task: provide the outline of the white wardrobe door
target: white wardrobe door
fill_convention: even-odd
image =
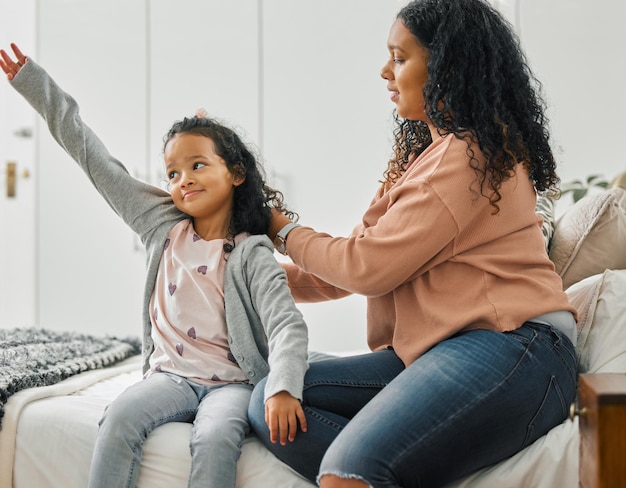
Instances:
[[[0,328],[35,325],[37,319],[36,298],[36,257],[35,198],[37,174],[34,167],[35,142],[33,134],[35,118],[34,112],[22,98],[7,82],[0,83],[0,312]],[[35,0],[24,0],[17,2],[10,0],[0,0],[0,46],[10,52],[9,43],[16,42],[24,53],[35,54]]]
[[[259,141],[259,33],[258,2],[249,0],[181,0],[174,2],[170,0],[151,0],[150,5],[150,46],[148,88],[150,95],[149,117],[150,123],[150,149],[153,178],[161,178],[164,173],[162,161],[162,139],[174,121],[193,114],[197,108],[203,108],[212,116],[220,119],[239,131],[245,140],[257,145]]]
[[[139,333],[144,271],[144,256],[131,232],[94,189],[77,165],[56,145],[44,125],[40,122],[38,163],[39,199],[39,301],[41,326],[62,330],[80,330],[89,333],[125,335]],[[114,154],[135,174],[145,173],[146,159],[145,111],[146,103],[144,86],[145,68],[145,2],[118,0],[99,2],[88,0],[46,0],[39,2],[38,49],[35,57],[81,105],[81,114]]]
[[[379,70],[388,58],[387,36],[398,9],[398,2],[351,0],[299,0],[272,0],[263,3],[264,55],[263,61],[264,125],[264,145],[265,155],[288,202],[301,215],[301,223],[338,236],[346,236],[360,220],[378,186],[391,152],[390,115],[393,107]],[[365,299],[354,296],[339,301],[301,306],[310,325],[311,348],[329,350],[365,349]]]

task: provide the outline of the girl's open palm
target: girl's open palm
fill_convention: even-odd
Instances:
[[[13,60],[9,54],[3,49],[0,50],[0,67],[4,72],[7,76],[8,80],[13,80],[14,76],[18,73],[22,66],[27,62],[27,58],[20,50],[16,44],[12,43],[10,45],[16,59],[17,60]]]

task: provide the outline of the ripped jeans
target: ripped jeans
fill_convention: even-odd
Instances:
[[[308,432],[297,432],[295,441],[284,446],[271,443],[264,417],[263,394],[264,382],[259,383],[253,393],[249,411],[251,425],[262,442],[280,459],[312,482],[326,474],[360,479],[375,487],[431,487],[442,486],[512,456],[564,421],[576,394],[577,364],[573,345],[562,333],[548,325],[528,322],[515,331],[503,333],[486,330],[476,330],[460,333],[438,344],[406,368],[392,350],[312,362],[305,378],[303,405],[307,419]]]

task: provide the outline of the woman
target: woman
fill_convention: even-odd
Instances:
[[[515,454],[564,420],[576,390],[575,327],[576,313],[562,289],[562,283],[546,253],[535,206],[537,191],[553,191],[558,183],[542,103],[516,37],[498,13],[482,0],[415,0],[400,11],[388,38],[389,57],[381,72],[396,108],[395,147],[381,186],[360,224],[348,238],[337,238],[294,224],[276,212],[270,231],[278,250],[286,252],[296,264],[287,266],[290,287],[297,301],[318,301],[358,293],[368,297],[367,323],[369,355],[313,362],[305,377],[303,404],[308,430],[289,444],[265,423],[261,382],[253,393],[249,414],[254,430],[276,456],[324,488],[342,487],[441,486]]]

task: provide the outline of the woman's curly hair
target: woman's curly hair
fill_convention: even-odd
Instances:
[[[556,191],[559,183],[555,162],[549,143],[545,105],[540,95],[541,85],[533,76],[520,46],[519,40],[506,20],[483,0],[415,0],[401,9],[397,17],[404,25],[429,52],[428,77],[424,92],[426,114],[441,135],[450,133],[467,141],[470,164],[477,175],[481,194],[487,197],[497,213],[501,184],[513,174],[518,163],[525,164],[537,191]],[[385,186],[391,185],[403,174],[409,164],[411,156],[418,155],[433,142],[428,128],[423,121],[402,120],[394,113],[396,120],[394,154],[385,173]],[[486,165],[480,165],[469,146],[476,142],[487,159]]]
[[[272,208],[286,215],[293,220],[297,220],[298,215],[285,207],[283,194],[279,191],[268,186],[265,181],[265,176],[262,166],[255,156],[234,130],[213,118],[194,116],[174,123],[164,138],[164,147],[177,134],[189,133],[202,135],[209,138],[214,142],[217,154],[224,160],[228,169],[231,173],[245,178],[243,183],[235,188],[232,218],[230,225],[230,232],[234,235],[244,232],[252,234],[267,234],[270,224]]]

